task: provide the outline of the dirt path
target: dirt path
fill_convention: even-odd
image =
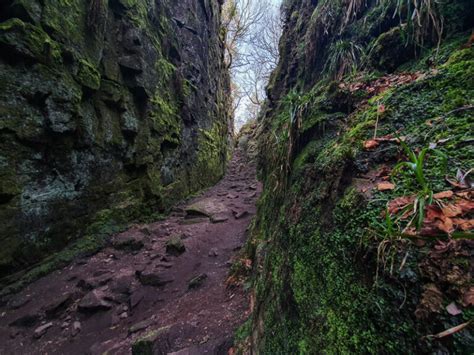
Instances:
[[[226,354],[232,343],[232,334],[248,315],[248,304],[245,293],[240,289],[227,289],[225,283],[233,259],[245,241],[246,230],[255,211],[255,203],[261,188],[255,179],[255,168],[244,161],[238,151],[230,164],[226,177],[222,181],[186,205],[179,206],[167,220],[135,227],[113,238],[111,246],[92,257],[78,261],[35,282],[18,294],[11,297],[6,306],[0,309],[0,354],[115,354],[130,354],[133,346],[134,354],[156,353],[165,354],[176,352],[180,354]]]

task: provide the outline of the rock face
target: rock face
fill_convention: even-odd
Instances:
[[[415,1],[376,1],[288,0],[283,2],[284,32],[280,44],[281,58],[268,87],[269,99],[258,123],[259,167],[264,187],[247,254],[253,258],[255,305],[252,329],[248,331],[253,347],[251,353],[276,354],[348,353],[352,354],[401,353],[472,353],[472,330],[457,333],[453,338],[430,341],[426,334],[435,334],[468,321],[468,317],[450,315],[445,307],[453,302],[464,305],[463,314],[471,312],[467,299],[472,295],[472,241],[460,240],[446,246],[431,235],[427,242],[417,243],[402,237],[403,223],[394,235],[382,217],[392,199],[420,193],[422,187],[412,185],[414,176],[393,178],[390,174],[397,163],[407,159],[395,135],[402,135],[410,149],[417,152],[429,146],[436,146],[450,158],[447,172],[442,170],[433,155],[423,168],[435,193],[454,189],[444,176],[456,176],[457,168],[467,172],[472,164],[473,153],[466,138],[472,130],[474,80],[474,56],[471,37],[474,2],[467,0],[439,2],[432,9],[422,8],[421,13],[432,11],[433,18],[419,27],[409,22],[418,15],[404,6]],[[432,20],[443,22],[445,32],[438,50]],[[378,191],[377,184],[384,181],[396,182],[394,190]],[[374,139],[375,147],[368,149],[364,143]]]
[[[174,201],[215,181],[223,174],[232,119],[228,116],[229,78],[223,64],[223,46],[220,35],[220,5],[218,0],[193,1],[116,0],[102,1],[5,0],[0,5],[0,242],[0,276],[40,260],[48,253],[59,250],[82,235],[104,235],[136,217],[164,210]]]

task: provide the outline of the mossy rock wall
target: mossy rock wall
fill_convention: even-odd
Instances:
[[[123,223],[166,211],[174,202],[215,182],[222,176],[228,154],[227,150],[232,124],[228,108],[229,77],[223,63],[223,45],[220,36],[220,5],[218,0],[201,1],[59,0],[7,0],[0,3],[0,246],[0,276],[5,276],[39,261],[83,236],[89,225],[99,222],[104,226]]]
[[[268,88],[269,99],[259,124],[259,173],[264,186],[250,240],[245,251],[253,261],[254,311],[250,321],[238,334],[245,345],[250,343],[254,354],[356,354],[473,353],[472,327],[438,341],[428,336],[470,321],[473,316],[473,308],[463,298],[472,286],[472,241],[456,241],[458,251],[448,250],[440,260],[435,258],[437,239],[418,244],[405,240],[389,240],[378,230],[384,222],[382,215],[389,200],[417,192],[413,179],[397,179],[395,191],[380,192],[373,186],[366,186],[371,173],[377,172],[384,166],[393,167],[404,155],[395,141],[384,142],[373,151],[364,150],[364,142],[373,138],[376,125],[378,138],[398,132],[412,149],[419,150],[434,142],[449,158],[447,175],[455,176],[458,168],[467,172],[473,165],[472,133],[474,86],[474,48],[467,43],[471,33],[474,10],[470,1],[447,1],[438,10],[444,14],[446,30],[439,51],[432,39],[426,38],[424,51],[401,35],[401,24],[407,19],[393,18],[395,1],[369,1],[353,16],[347,17],[347,1],[284,1],[285,29],[280,44],[281,59]],[[349,84],[370,85],[378,78],[403,72],[416,73],[416,80],[382,89],[379,94],[351,88]],[[338,77],[340,65],[331,48],[359,51],[368,55],[367,62]],[[426,172],[435,193],[451,188],[432,156],[426,166]],[[454,302],[463,312],[454,316],[445,308]],[[403,52],[393,58],[394,47]],[[360,48],[347,46],[345,42],[357,44]],[[389,247],[380,255],[380,245]],[[430,299],[432,289],[437,296]]]

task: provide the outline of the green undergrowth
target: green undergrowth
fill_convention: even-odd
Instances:
[[[379,228],[384,222],[382,215],[387,202],[394,198],[417,192],[418,186],[410,176],[394,177],[395,190],[387,192],[362,192],[358,176],[379,169],[382,164],[393,166],[405,157],[400,145],[393,141],[382,142],[374,151],[364,150],[363,143],[375,136],[402,136],[410,149],[419,150],[432,145],[448,157],[447,175],[455,176],[458,169],[469,170],[473,165],[472,133],[474,94],[474,48],[459,49],[459,38],[447,42],[439,49],[443,59],[435,71],[426,71],[426,76],[407,84],[390,88],[361,105],[355,105],[362,97],[323,83],[299,95],[297,103],[290,99],[282,100],[273,120],[263,122],[266,132],[260,143],[265,160],[261,165],[265,188],[258,206],[258,216],[245,252],[253,257],[259,270],[252,281],[258,304],[253,317],[253,329],[259,336],[260,352],[265,354],[314,353],[342,354],[391,353],[430,353],[442,350],[458,354],[468,353],[474,347],[469,329],[458,333],[442,343],[424,338],[469,320],[472,314],[467,308],[461,316],[451,317],[444,308],[430,319],[420,319],[414,316],[420,301],[424,283],[436,281],[423,280],[418,265],[427,256],[431,243],[419,248],[407,240],[392,239]],[[425,163],[424,172],[435,193],[450,188],[438,158],[433,156]],[[298,133],[299,145],[291,157],[289,175],[283,176],[290,139],[292,105],[298,107],[301,123]],[[443,300],[444,307],[453,301],[460,302],[455,293],[449,291]],[[461,273],[468,273],[468,263],[465,255],[459,262]],[[381,243],[388,243],[383,255],[378,255],[377,250]],[[384,104],[385,110],[380,113],[379,106]],[[413,62],[411,68],[419,68]]]

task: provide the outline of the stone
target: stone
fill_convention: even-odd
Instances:
[[[150,286],[159,287],[163,286],[174,281],[174,279],[167,277],[160,272],[155,270],[143,270],[145,271],[137,272],[137,276],[142,285]]]
[[[207,198],[196,202],[193,204],[185,208],[186,218],[191,218],[199,216],[213,217],[211,216],[215,215],[224,214],[228,212],[228,209],[225,204],[214,198]]]
[[[239,220],[240,219],[247,217],[249,214],[249,212],[245,210],[243,211],[234,211],[234,215],[235,219]]]
[[[117,236],[113,237],[112,243],[113,247],[119,250],[123,250],[136,251],[142,249],[144,246],[144,238],[142,234],[135,233],[131,234],[126,232]]]
[[[209,251],[208,256],[211,257],[216,257],[220,254],[218,254],[218,250],[217,248],[213,248]]]
[[[139,56],[135,55],[127,55],[129,56],[124,56],[119,58],[118,62],[120,66],[124,68],[133,72],[140,73],[143,71],[144,64],[143,61]]]
[[[102,311],[112,309],[112,304],[105,300],[106,294],[101,291],[97,290],[93,290],[86,295],[80,302],[78,305],[78,310],[85,313]]]
[[[131,334],[139,332],[146,329],[147,328],[153,324],[154,320],[155,319],[149,319],[142,321],[133,325],[129,328],[129,333]]]
[[[132,310],[138,306],[138,305],[143,299],[145,295],[144,292],[146,291],[142,290],[137,290],[131,294],[129,302],[130,303],[130,307]]]
[[[170,332],[171,327],[167,326],[168,327],[163,327],[156,330],[152,330],[146,333],[135,340],[132,344],[132,355],[146,355],[158,353],[168,353],[169,345],[168,332]],[[155,351],[155,346],[160,345],[167,349],[161,349],[162,352]]]
[[[179,255],[185,252],[186,248],[184,244],[181,236],[176,235],[167,240],[166,245],[166,251],[168,254],[175,255]]]
[[[52,327],[53,326],[53,322],[49,322],[35,329],[34,334],[34,338],[38,339],[40,338],[47,333],[48,329]]]
[[[125,275],[121,275],[114,280],[112,282],[110,289],[112,292],[120,294],[130,294],[132,284],[134,279],[133,274],[123,274]]]
[[[74,337],[80,333],[82,329],[82,327],[81,322],[77,321],[76,321],[74,322],[73,323],[72,329],[71,331],[71,335]]]
[[[228,221],[229,217],[227,215],[223,215],[219,214],[220,215],[215,215],[211,216],[210,220],[212,224],[222,223]]]
[[[59,296],[52,302],[46,306],[44,308],[45,313],[48,318],[53,318],[55,317],[60,313],[66,310],[73,302],[75,297],[75,293],[73,292],[68,292]]]
[[[189,281],[188,286],[189,289],[196,289],[202,286],[204,282],[208,277],[208,275],[204,273],[195,277]]]

